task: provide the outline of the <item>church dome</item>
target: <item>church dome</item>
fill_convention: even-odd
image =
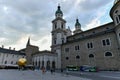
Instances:
[[[80,24],[78,19],[76,19],[75,27],[76,26],[81,26],[81,24]]]
[[[115,0],[114,3],[115,4],[120,1],[120,0]]]
[[[57,15],[58,14],[62,14],[63,15],[62,11],[61,10],[59,5],[58,8],[58,9],[55,14]]]

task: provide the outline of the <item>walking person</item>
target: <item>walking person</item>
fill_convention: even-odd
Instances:
[[[51,71],[51,74],[53,74],[53,68],[49,71]]]
[[[45,67],[42,68],[42,73],[45,74]]]
[[[63,69],[61,69],[61,73],[63,73]]]

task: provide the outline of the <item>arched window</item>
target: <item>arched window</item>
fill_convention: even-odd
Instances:
[[[56,68],[55,64],[56,65],[55,61],[52,61],[52,68],[55,69]]]
[[[54,40],[54,44],[56,44],[56,37]]]
[[[37,65],[37,60],[35,63],[36,67]]]
[[[63,30],[63,23],[61,21],[61,27]]]
[[[44,67],[44,61],[42,61],[42,67]]]
[[[80,59],[80,56],[78,55],[77,54],[76,59]]]
[[[55,30],[57,27],[57,21],[55,24]]]
[[[11,64],[13,64],[13,61],[11,61]]]
[[[105,54],[106,58],[108,56],[112,56],[112,53],[110,52],[106,52]]]
[[[39,66],[40,68],[40,64],[41,64],[39,60]]]
[[[34,62],[33,60],[33,65],[35,65]]]
[[[89,58],[94,58],[94,55],[93,54],[89,54]]]
[[[7,61],[5,61],[5,64],[7,64]]]

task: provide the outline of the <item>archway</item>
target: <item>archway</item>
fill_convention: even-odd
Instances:
[[[39,65],[38,65],[40,69],[40,67],[41,64],[39,60]]]
[[[44,61],[42,61],[42,65],[41,68],[45,67],[44,66]]]
[[[50,61],[47,61],[46,69],[49,70],[50,70]]]
[[[56,68],[55,64],[55,61],[53,61],[52,64],[52,68],[55,69]]]

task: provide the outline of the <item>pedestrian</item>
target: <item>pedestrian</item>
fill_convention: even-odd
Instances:
[[[45,67],[42,68],[42,72],[44,75],[45,71]]]
[[[53,74],[53,69],[51,69],[51,74]]]
[[[63,69],[61,69],[61,73],[63,73]]]
[[[68,69],[66,69],[66,75],[70,74],[69,73]]]

